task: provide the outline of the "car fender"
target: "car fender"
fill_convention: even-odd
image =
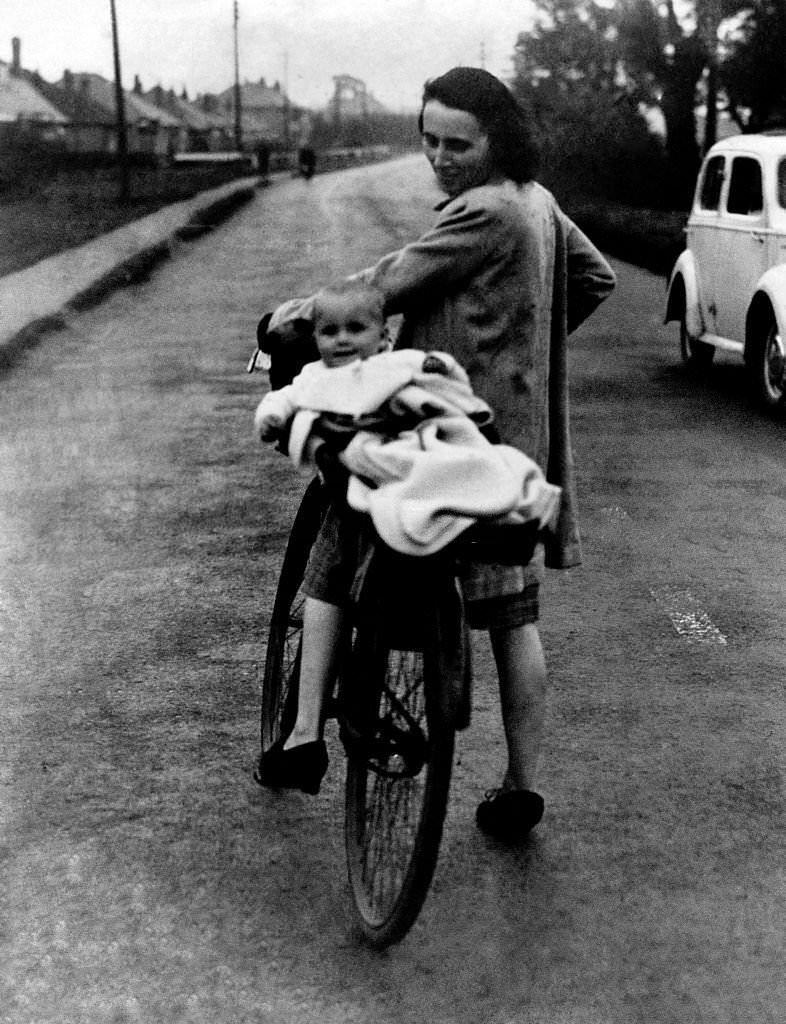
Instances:
[[[764,273],[757,283],[753,299],[749,307],[747,320],[749,324],[762,297],[766,297],[773,311],[780,333],[786,336],[786,264],[780,264],[770,268]]]
[[[704,332],[704,326],[701,314],[698,277],[694,255],[690,250],[684,250],[677,259],[669,279],[664,323],[674,320],[680,320],[684,312],[687,331],[692,338],[699,338]],[[682,304],[682,297],[680,289],[684,289],[684,311]]]

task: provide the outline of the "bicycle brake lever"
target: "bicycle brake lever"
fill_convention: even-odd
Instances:
[[[271,366],[271,359],[269,354],[264,352],[258,347],[252,355],[247,366],[247,373],[253,373],[257,368],[264,371],[269,371]]]
[[[258,368],[264,371],[269,371],[271,366],[271,360],[269,352],[269,348],[268,327],[272,318],[272,313],[268,312],[259,321],[256,328],[256,333],[257,347],[247,365],[247,373],[252,373]]]

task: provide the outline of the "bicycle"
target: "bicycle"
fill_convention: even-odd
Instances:
[[[457,574],[458,559],[506,561],[506,551],[515,550],[519,561],[523,545],[533,549],[538,539],[537,523],[472,528],[442,552],[425,557],[404,556],[384,546],[361,522],[370,551],[361,586],[350,611],[339,651],[337,681],[326,714],[337,721],[347,760],[345,791],[345,848],[353,917],[363,937],[379,949],[400,941],[412,927],[424,903],[436,868],[448,801],[456,731],[468,727],[471,715],[471,664],[468,632]],[[292,730],[297,706],[303,600],[301,585],[310,552],[332,495],[317,476],[309,483],[294,520],[282,563],[269,629],[262,685],[261,744],[263,753]],[[266,335],[267,323],[262,319],[257,344],[271,348],[275,364],[275,346]]]

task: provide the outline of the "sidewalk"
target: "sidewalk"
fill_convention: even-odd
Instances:
[[[42,261],[24,270],[0,278],[0,366],[10,361],[15,353],[33,341],[43,331],[63,324],[68,312],[95,303],[108,292],[139,278],[157,261],[168,256],[179,241],[200,234],[219,223],[238,207],[253,198],[258,178],[254,176],[240,179],[171,205],[82,245]]]

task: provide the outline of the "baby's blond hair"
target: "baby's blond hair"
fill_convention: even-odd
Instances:
[[[385,320],[384,306],[385,302],[383,293],[375,286],[360,279],[349,278],[325,286],[317,293],[314,299],[314,320],[317,321],[321,312],[320,303],[321,297],[336,296],[357,296],[358,301],[384,326]]]

